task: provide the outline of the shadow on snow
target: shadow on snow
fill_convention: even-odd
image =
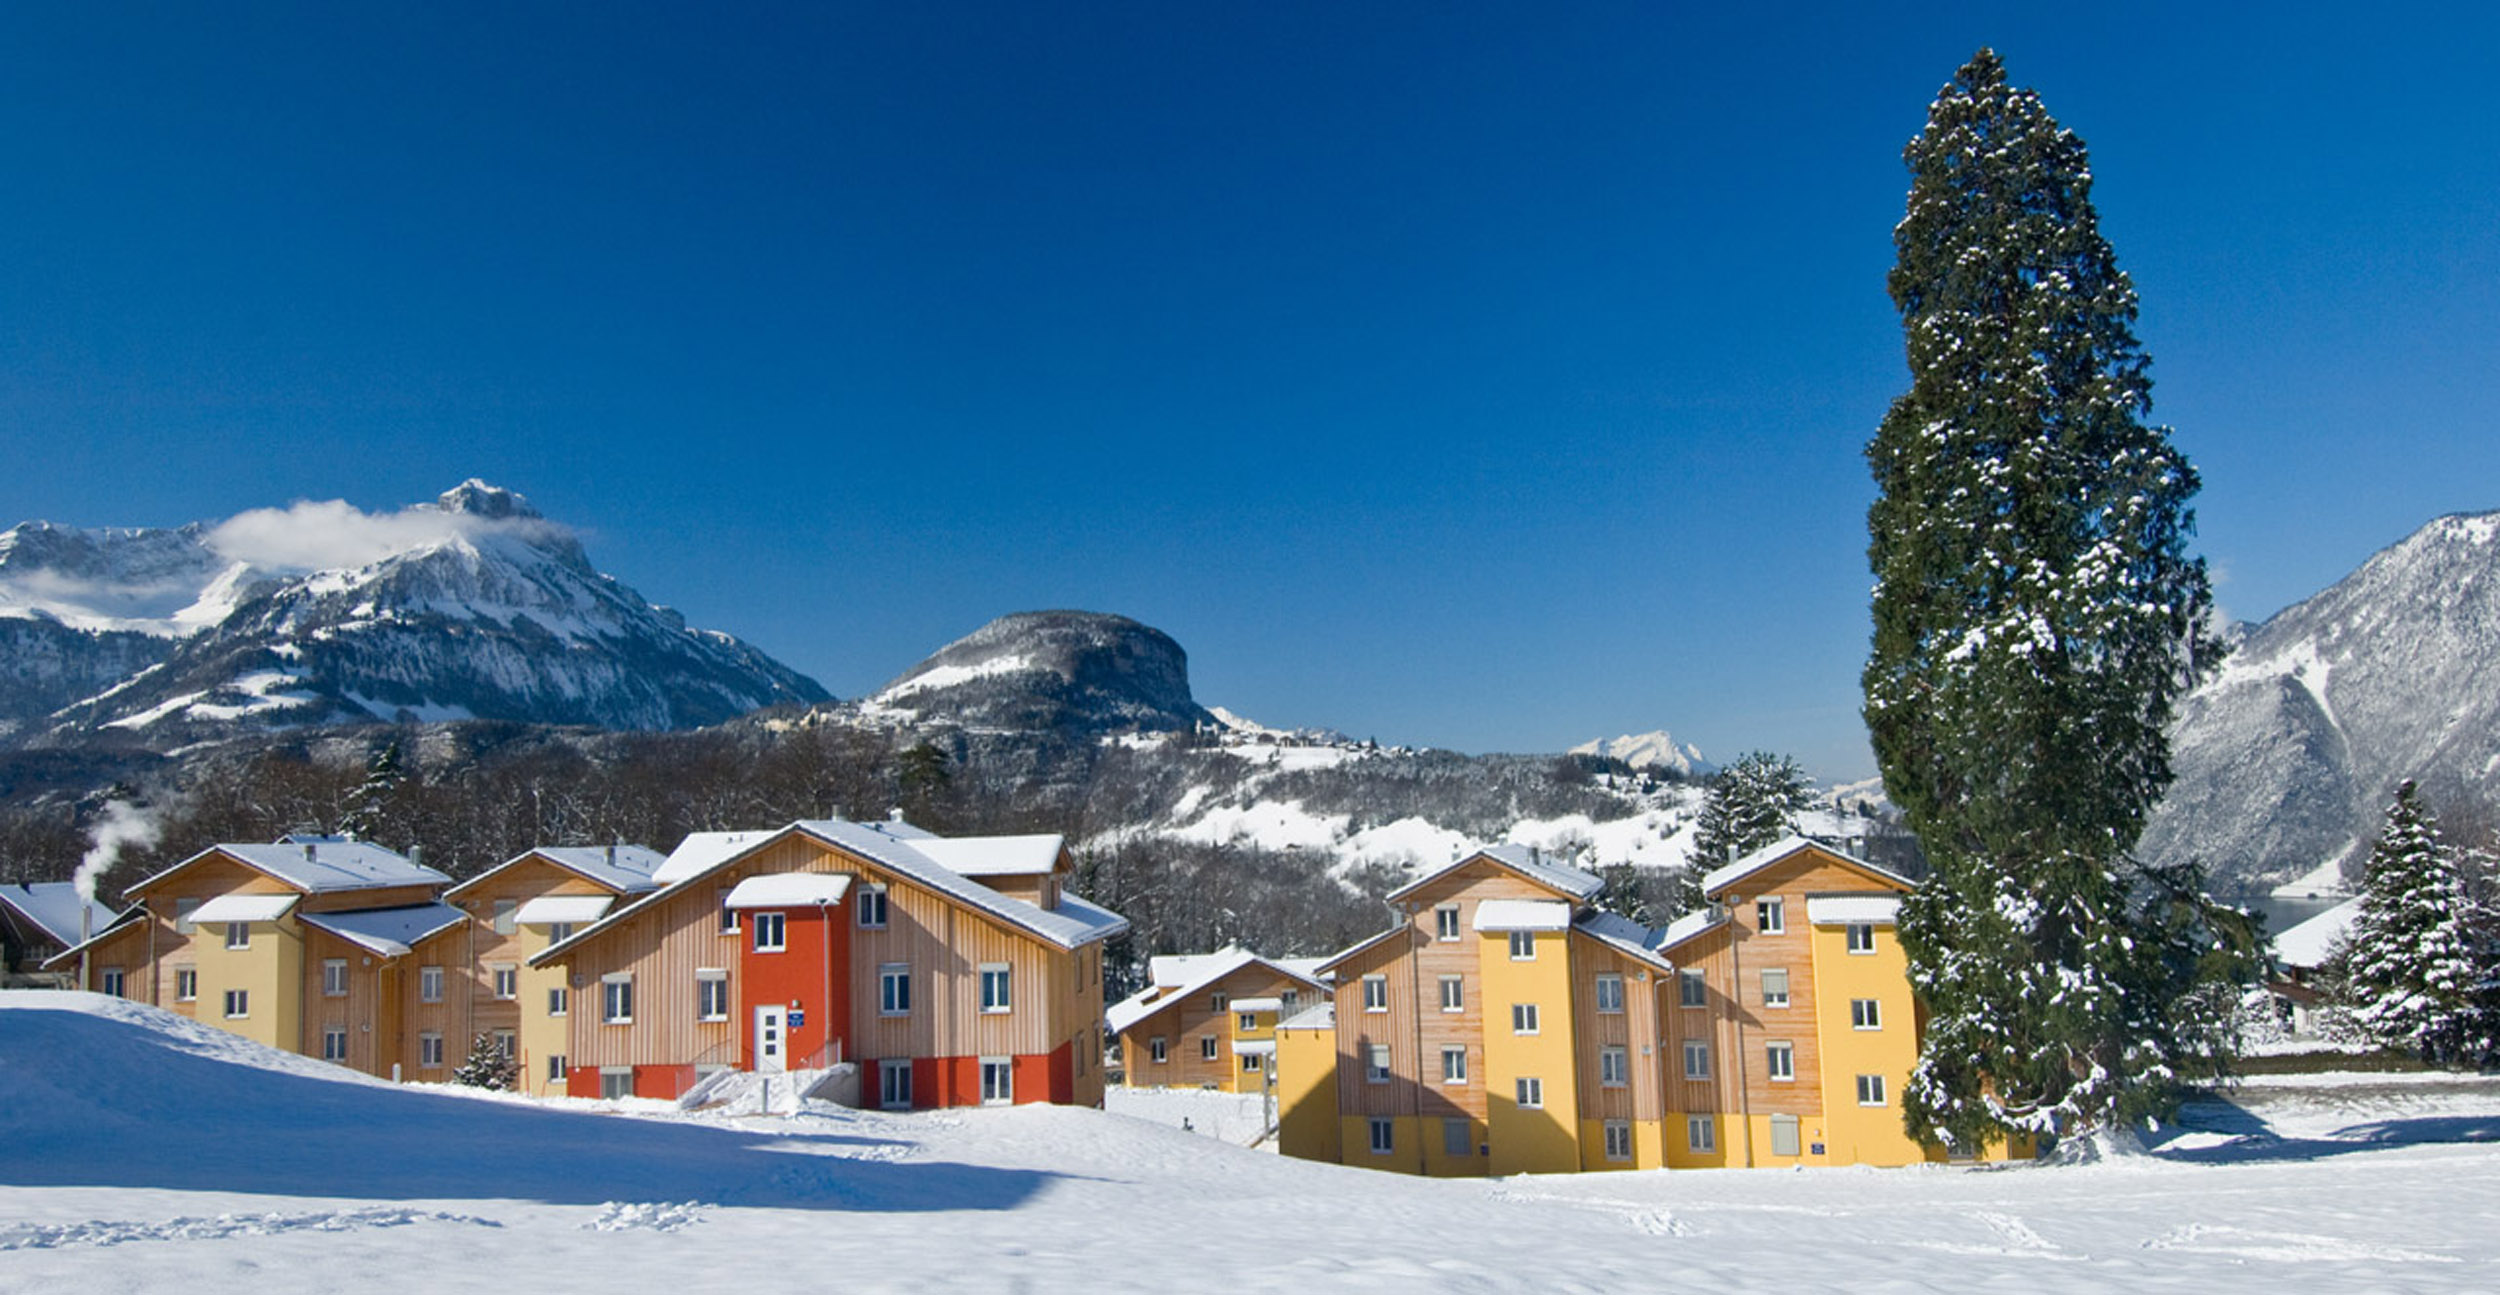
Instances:
[[[2289,1138],[2278,1135],[2262,1117],[2226,1097],[2210,1096],[2189,1103],[2181,1112],[2180,1129],[2227,1135],[2233,1140],[2210,1146],[2161,1149],[2161,1158],[2182,1163],[2221,1164],[2309,1161],[2403,1146],[2500,1142],[2500,1115],[2438,1115],[2392,1118],[2345,1126],[2326,1137]]]

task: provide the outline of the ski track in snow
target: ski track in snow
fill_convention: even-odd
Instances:
[[[293,1232],[342,1232],[440,1222],[500,1228],[500,1221],[472,1215],[395,1207],[293,1213],[230,1213],[204,1217],[183,1216],[158,1223],[102,1220],[60,1224],[0,1224],[0,1251],[112,1246],[141,1241],[188,1241],[243,1237],[261,1237]]]

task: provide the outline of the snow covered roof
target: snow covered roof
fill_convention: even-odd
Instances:
[[[1149,960],[1154,984],[1107,1009],[1106,1020],[1115,1034],[1122,1032],[1171,1005],[1194,998],[1203,990],[1244,967],[1261,965],[1322,992],[1325,988],[1313,973],[1294,969],[1289,963],[1308,964],[1312,959],[1270,960],[1235,946],[1209,954],[1191,955],[1164,955]],[[1281,999],[1270,998],[1237,999],[1233,1006],[1241,1010],[1281,1010]],[[1259,1003],[1268,1004],[1263,1008],[1252,1006]]]
[[[1725,915],[1703,910],[1682,915],[1672,920],[1659,934],[1654,949],[1661,954],[1677,945],[1725,924]]]
[[[81,951],[100,944],[123,929],[142,921],[148,913],[144,906],[133,906],[107,924],[99,926],[87,941],[71,944],[60,953],[46,960],[42,965],[43,969],[50,970],[74,964]]]
[[[913,849],[959,875],[974,877],[1047,874],[1055,870],[1063,850],[1063,838],[1056,834],[1039,835],[910,839]]]
[[[1344,962],[1393,938],[1411,934],[1414,929],[1411,925],[1401,924],[1393,926],[1344,949],[1320,962],[1319,969],[1324,972],[1331,972]]]
[[[1233,1000],[1230,1005],[1230,1011],[1250,1013],[1263,1012],[1277,1012],[1282,1010],[1282,998],[1269,996],[1240,998]]]
[[[279,920],[300,901],[301,896],[293,894],[265,894],[231,893],[210,898],[198,906],[190,915],[190,921],[201,924],[266,922]]]
[[[1674,965],[1656,951],[1664,940],[1664,932],[1651,929],[1620,914],[1601,910],[1589,913],[1574,924],[1573,929],[1620,951],[1667,971],[1673,971]]]
[[[339,838],[300,838],[273,844],[219,843],[129,888],[133,895],[211,855],[226,855],[305,893],[316,894],[391,887],[448,885],[450,876],[370,843]]]
[[[1809,923],[1820,925],[1853,924],[1894,924],[1902,900],[1897,896],[1853,896],[1809,896],[1807,902]]]
[[[64,947],[81,942],[81,908],[91,909],[86,919],[86,931],[90,936],[113,925],[120,911],[99,901],[91,903],[80,899],[75,882],[63,881],[0,886],[0,902]]]
[[[546,895],[532,898],[521,903],[514,915],[514,922],[521,924],[553,924],[557,923],[582,924],[596,921],[614,905],[614,897],[602,895]]]
[[[852,881],[848,874],[807,873],[765,874],[746,878],[733,887],[724,904],[730,909],[751,909],[835,905],[841,901]]]
[[[545,860],[620,894],[642,894],[658,887],[652,875],[667,858],[646,846],[621,844],[616,846],[544,847],[534,848],[449,889],[445,897],[455,898],[505,870],[536,858]]]
[[[1271,1040],[1235,1040],[1231,1045],[1231,1050],[1235,1056],[1272,1056],[1276,1050],[1276,1043]]]
[[[1491,899],[1482,901],[1476,907],[1473,926],[1477,932],[1560,931],[1571,926],[1571,904],[1559,901]]]
[[[468,919],[461,909],[438,902],[422,905],[379,909],[308,913],[298,916],[303,923],[330,932],[385,957],[401,957],[425,940]]]
[[[1802,850],[1812,848],[1881,879],[1896,882],[1906,890],[1916,885],[1910,879],[1841,851],[1825,843],[1796,835],[1792,835],[1709,872],[1702,880],[1702,891],[1707,896],[1715,896],[1724,889],[1747,877],[1782,862]]]
[[[2317,914],[2285,930],[2274,938],[2275,959],[2284,966],[2312,969],[2323,965],[2333,947],[2350,929],[2360,910],[2360,900],[2356,898]]]
[[[555,954],[578,944],[646,907],[661,901],[767,843],[798,832],[855,854],[915,883],[1058,946],[1072,949],[1117,935],[1129,927],[1128,919],[1063,890],[1051,910],[1004,895],[929,858],[919,847],[936,838],[899,820],[873,824],[828,819],[797,821],[781,829],[690,834],[653,875],[663,886],[602,919],[599,923],[532,956],[532,965],[543,965]]]
[[[1449,873],[1483,859],[1491,860],[1538,884],[1576,899],[1588,899],[1603,887],[1603,879],[1579,869],[1548,861],[1540,850],[1525,845],[1505,844],[1480,849],[1391,893],[1387,898],[1395,901],[1428,885]]]

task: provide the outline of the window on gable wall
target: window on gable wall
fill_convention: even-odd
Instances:
[[[855,908],[857,925],[864,929],[874,929],[885,928],[888,924],[888,891],[884,885],[863,885],[856,891]]]
[[[1453,974],[1438,976],[1440,1010],[1449,1013],[1462,1012],[1464,1008],[1464,981],[1462,976]]]
[[[1362,977],[1362,993],[1363,1009],[1367,1012],[1384,1012],[1388,1010],[1388,992],[1387,979],[1384,974],[1373,974]]]
[[[1679,972],[1679,1004],[1685,1008],[1701,1008],[1707,1006],[1707,985],[1702,971],[1688,969]]]
[[[1789,973],[1785,968],[1766,968],[1761,971],[1761,989],[1763,1006],[1767,1008],[1783,1008],[1790,1005]]]
[[[1435,910],[1436,938],[1441,941],[1458,941],[1461,937],[1460,907],[1453,903],[1438,906]]]
[[[1774,898],[1759,900],[1757,904],[1757,931],[1762,934],[1784,934],[1784,900]]]
[[[1594,990],[1596,1010],[1602,1013],[1621,1013],[1624,1009],[1624,983],[1621,974],[1609,973],[1596,976]]]

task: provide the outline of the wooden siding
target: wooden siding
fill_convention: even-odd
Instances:
[[[1235,1087],[1241,1072],[1230,1045],[1237,1023],[1230,1003],[1244,998],[1279,997],[1289,989],[1301,995],[1294,1011],[1325,998],[1321,991],[1255,962],[1189,994],[1185,1000],[1172,999],[1122,1034],[1124,1081],[1128,1086]],[[1153,1063],[1148,1040],[1158,1037],[1167,1040],[1167,1062]],[[1217,1042],[1215,1059],[1204,1059],[1202,1039],[1213,1037]],[[1218,993],[1225,995],[1228,1007],[1220,1012],[1211,1009],[1211,996]]]
[[[1572,964],[1571,985],[1579,1116],[1585,1120],[1627,1119],[1649,1121],[1662,1118],[1664,1097],[1658,982],[1673,977],[1594,938],[1575,932],[1569,942]],[[1627,1084],[1609,1088],[1602,1083],[1601,1052],[1608,1046],[1624,1047],[1628,1059]],[[1599,975],[1620,975],[1623,982],[1623,1009],[1618,1012],[1599,1012],[1595,987]]]

